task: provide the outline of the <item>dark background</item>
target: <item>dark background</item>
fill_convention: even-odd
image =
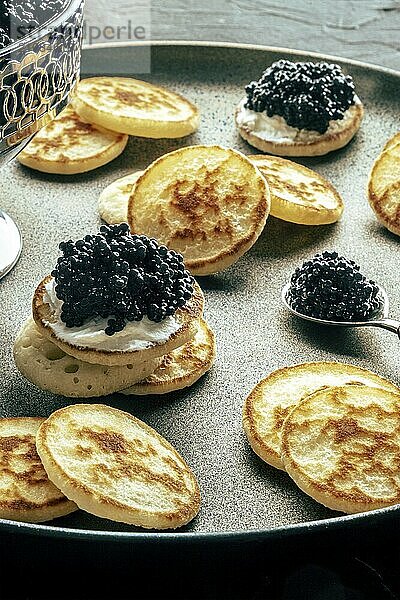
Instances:
[[[314,534],[276,539],[237,540],[227,543],[204,542],[174,545],[163,543],[88,543],[83,540],[67,540],[59,541],[42,537],[25,537],[22,545],[18,534],[0,537],[1,579],[0,598],[41,600],[70,599],[118,599],[224,600],[387,600],[399,597],[398,566],[399,562],[398,525],[392,522],[389,526],[377,523],[372,527]]]

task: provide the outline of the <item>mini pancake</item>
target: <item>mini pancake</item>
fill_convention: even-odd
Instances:
[[[379,203],[380,198],[388,187],[400,180],[400,143],[396,143],[381,153],[379,155],[374,163],[369,175],[368,184],[368,191],[369,199],[373,209],[374,205]]]
[[[222,271],[235,262],[253,246],[264,228],[270,209],[270,195],[267,182],[252,162],[240,152],[219,146],[198,145],[181,148],[162,156],[151,164],[139,178],[129,200],[128,213],[128,222],[133,233],[150,235],[168,247],[181,253],[184,257],[186,267],[195,275],[205,275]]]
[[[399,388],[389,381],[370,371],[356,366],[337,362],[311,362],[282,368],[272,372],[258,383],[246,398],[243,408],[243,426],[249,442],[255,453],[266,462],[279,469],[284,469],[281,457],[281,430],[285,418],[293,407],[305,396],[323,387],[332,386],[339,386],[354,382],[377,387],[396,393],[400,393]]]
[[[395,134],[385,143],[385,144],[382,151],[383,152],[393,147],[399,143],[400,143],[400,132],[399,132]]]
[[[271,194],[271,206],[270,215],[293,223],[309,225],[320,225],[333,223],[339,220],[343,212],[344,207],[342,198],[330,182],[314,171],[304,166],[289,160],[274,156],[260,155],[249,155],[249,159],[257,166],[268,182]]]
[[[247,99],[243,98],[235,110],[234,117],[236,126],[240,136],[252,146],[265,153],[281,156],[292,157],[320,156],[341,148],[348,144],[360,128],[364,114],[364,110],[362,102],[357,98],[356,103],[348,108],[348,118],[345,123],[338,120],[334,130],[312,137],[308,140],[301,137],[304,133],[308,136],[308,130],[299,130],[298,134],[294,140],[290,139],[279,141],[271,139],[259,132],[255,131],[247,124],[241,122],[241,113],[243,106]]]
[[[143,379],[151,374],[159,365],[161,359],[153,359],[147,362],[134,365],[130,364],[112,367],[87,363],[68,355],[41,333],[32,318],[28,318],[22,326],[15,339],[13,349],[14,360],[18,369],[24,377],[39,388],[62,396],[83,398],[104,396],[118,391]]]
[[[75,503],[64,496],[56,486],[49,480],[36,450],[36,434],[40,426],[45,419],[30,417],[0,418],[0,518],[33,523],[48,521],[68,514],[78,509]]]
[[[387,147],[378,157],[374,163],[369,176],[367,192],[369,203],[379,222],[390,231],[396,235],[400,235],[400,142],[392,141],[389,140]]]
[[[375,197],[372,207],[378,219],[388,230],[397,235],[400,235],[400,179],[387,187],[378,201]]]
[[[97,516],[150,529],[172,529],[185,525],[195,517],[200,507],[200,492],[196,478],[189,466],[171,444],[145,423],[125,412],[100,404],[76,404],[56,411],[41,425],[36,438],[37,449],[50,479],[72,500],[82,509]]]
[[[117,224],[127,222],[127,215],[129,199],[137,180],[144,171],[137,171],[113,182],[103,190],[98,200],[98,210],[100,218],[108,224]]]
[[[46,283],[50,282],[53,277],[47,276],[38,286],[34,294],[32,305],[33,318],[41,334],[52,342],[68,355],[89,363],[97,365],[117,366],[131,364],[135,366],[160,357],[191,340],[195,336],[197,329],[197,320],[203,312],[204,300],[204,295],[199,285],[195,282],[193,295],[184,306],[176,311],[174,316],[180,326],[175,333],[171,334],[166,342],[151,342],[148,347],[144,349],[128,351],[120,350],[110,350],[77,345],[61,339],[50,326],[58,321],[50,305],[45,301]]]
[[[285,469],[299,487],[318,502],[333,510],[349,513],[364,512],[400,503],[400,476],[398,467],[400,452],[400,395],[382,389],[361,384],[350,384],[340,387],[328,387],[306,397],[292,409],[284,421],[282,431],[282,458]]]
[[[202,377],[205,373],[211,369],[215,359],[216,350],[214,333],[202,317],[198,322],[198,329],[194,338],[183,346],[162,357],[160,365],[145,379],[126,390],[122,390],[121,394],[132,395],[164,394],[185,388],[192,385]]]
[[[76,111],[84,120],[121,133],[148,138],[179,138],[190,134],[197,130],[199,123],[199,112],[196,106],[179,94],[162,87],[143,81],[131,78],[117,77],[94,77],[81,80],[78,85],[72,102]]]
[[[128,135],[117,133],[83,121],[69,105],[53,120],[47,126],[40,130],[24,149],[19,153],[17,158],[21,164],[36,170],[48,173],[65,174],[76,174],[90,171],[106,164],[118,157],[124,150],[128,141]]]

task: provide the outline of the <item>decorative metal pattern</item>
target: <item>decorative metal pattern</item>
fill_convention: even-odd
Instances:
[[[16,45],[10,46],[10,52],[0,57],[0,154],[9,153],[10,147],[19,144],[37,131],[63,109],[67,103],[71,93],[79,80],[82,38],[82,28],[84,0],[73,0],[63,19],[45,29],[42,36],[27,42],[23,39]]]

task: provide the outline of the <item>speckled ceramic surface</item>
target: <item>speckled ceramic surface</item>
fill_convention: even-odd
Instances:
[[[270,217],[256,245],[224,274],[198,279],[206,295],[206,317],[215,331],[218,351],[214,369],[190,389],[162,397],[126,397],[115,394],[100,401],[131,412],[158,430],[181,452],[199,478],[203,505],[197,518],[183,530],[182,534],[270,531],[323,520],[323,526],[336,526],[345,518],[324,508],[303,494],[285,473],[267,466],[253,454],[242,431],[241,416],[243,401],[257,381],[276,368],[305,361],[338,360],[369,368],[399,384],[399,339],[384,330],[340,330],[319,328],[289,316],[280,303],[280,289],[298,264],[322,249],[334,249],[359,263],[363,272],[383,285],[389,294],[392,316],[400,316],[400,290],[398,274],[399,239],[379,226],[366,200],[366,180],[373,161],[386,140],[398,130],[400,75],[343,62],[344,69],[354,77],[358,94],[364,103],[366,114],[360,131],[349,146],[332,154],[302,162],[328,178],[342,195],[346,206],[341,221],[335,225],[314,227],[292,225]],[[58,256],[58,243],[64,239],[80,237],[100,227],[95,205],[101,190],[115,179],[147,166],[151,161],[166,152],[182,146],[201,143],[218,143],[249,153],[258,153],[239,138],[234,126],[233,111],[248,81],[257,77],[272,61],[289,56],[283,52],[249,48],[167,44],[152,47],[152,74],[140,77],[179,91],[199,106],[202,116],[199,132],[181,140],[151,140],[131,138],[125,153],[109,165],[81,176],[50,176],[31,171],[14,162],[2,170],[0,205],[20,224],[24,245],[22,256],[14,271],[0,282],[1,315],[0,320],[0,416],[25,415],[45,416],[72,401],[43,392],[24,380],[13,365],[12,344],[18,328],[29,313],[34,286],[51,270]],[[79,512],[48,524],[62,535],[95,535],[104,532],[139,532],[131,527],[103,520]],[[82,75],[107,74],[111,64],[132,60],[141,49],[134,46],[85,50]],[[372,513],[355,517],[352,522],[374,518]],[[46,533],[48,525],[28,526]],[[397,519],[397,510],[386,511]],[[293,54],[303,60],[305,55]]]

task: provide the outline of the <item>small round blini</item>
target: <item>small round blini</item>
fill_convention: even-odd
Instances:
[[[136,79],[114,76],[116,77],[95,77],[83,79],[79,82],[72,102],[76,111],[84,120],[112,130],[134,136],[149,138],[178,138],[186,136],[196,131],[199,125],[199,111],[197,107],[181,95],[160,86]]]
[[[388,186],[379,198],[374,197],[371,203],[371,205],[379,222],[388,230],[396,235],[400,236],[400,178],[398,181]]]
[[[390,149],[400,143],[400,132],[399,132],[395,134],[390,138],[388,140],[385,144],[382,150],[382,152],[383,152]]]
[[[132,395],[165,394],[191,386],[203,376],[206,372],[210,370],[214,362],[216,352],[215,337],[213,332],[205,320],[201,317],[198,322],[198,329],[194,338],[183,346],[162,357],[161,362],[157,368],[145,379],[139,382],[128,389],[120,391],[123,395]]]
[[[400,449],[400,395],[384,390],[359,384],[350,384],[340,387],[328,387],[306,397],[292,409],[284,421],[282,431],[282,460],[287,472],[299,487],[318,502],[333,510],[349,513],[365,512],[400,503],[400,478],[398,469]]]
[[[143,171],[138,171],[118,179],[105,188],[98,198],[98,211],[100,218],[108,224],[112,225],[127,222],[127,216],[129,199],[136,182]]]
[[[36,435],[39,428],[45,419],[32,417],[0,418],[0,518],[33,523],[45,522],[68,514],[78,509],[77,505],[70,500],[49,480],[36,450]]]
[[[371,170],[368,180],[367,194],[369,203],[379,222],[390,231],[396,235],[400,235],[400,142],[393,141],[391,145],[388,141],[387,148],[376,159]]]
[[[32,318],[28,318],[19,331],[14,341],[13,350],[14,361],[21,374],[32,383],[41,389],[67,397],[84,398],[104,396],[119,391],[128,385],[132,385],[150,375],[159,365],[161,359],[154,359],[137,365],[107,366],[91,364],[69,356],[40,332]]]
[[[40,130],[24,149],[17,156],[20,163],[32,169],[48,173],[63,174],[67,175],[87,172],[98,168],[110,162],[119,156],[124,150],[128,141],[128,136],[105,129],[83,121],[69,105],[53,120],[47,126]]]
[[[193,295],[184,306],[178,309],[173,315],[178,327],[174,333],[170,333],[165,341],[155,341],[149,342],[147,347],[133,350],[120,349],[120,339],[115,335],[115,349],[78,344],[74,339],[63,339],[58,329],[58,325],[65,334],[65,326],[58,318],[56,311],[47,301],[46,284],[52,281],[51,274],[43,279],[41,283],[36,288],[32,302],[32,312],[33,318],[41,334],[52,342],[68,355],[81,360],[86,363],[110,366],[133,365],[134,367],[165,355],[176,348],[184,344],[193,338],[197,330],[197,319],[203,314],[204,300],[204,295],[199,285],[195,282]],[[91,331],[86,339],[90,341],[92,337]]]
[[[198,145],[184,147],[166,154],[151,163],[139,178],[129,200],[128,221],[132,233],[149,235],[184,256],[185,264],[193,275],[207,275],[222,271],[234,263],[253,246],[263,230],[270,210],[270,194],[267,182],[255,165],[243,154],[235,150],[215,145]]]
[[[338,221],[343,213],[344,207],[343,200],[332,184],[316,172],[302,165],[280,157],[264,155],[249,155],[249,159],[257,166],[268,182],[271,194],[271,207],[270,214],[275,217],[292,223],[308,225],[321,225],[330,224]]]
[[[249,115],[243,116],[244,105],[247,98],[243,98],[237,107],[234,114],[235,124],[240,136],[252,146],[265,153],[289,157],[321,156],[338,149],[342,148],[348,144],[360,128],[364,114],[363,105],[359,99],[347,110],[347,114],[343,120],[331,121],[331,127],[325,133],[321,134],[315,131],[297,130],[288,126],[282,117],[278,117],[283,126],[293,131],[291,137],[286,137],[279,132],[273,136],[263,128],[257,130],[254,126],[254,122],[259,114],[254,111],[253,118],[249,119]]]
[[[173,529],[185,525],[195,517],[200,508],[200,491],[195,475],[174,447],[151,427],[126,412],[99,404],[76,404],[56,411],[41,425],[36,438],[37,449],[49,477],[62,491],[82,509],[97,516],[150,529]]]
[[[368,183],[368,194],[370,202],[373,205],[382,195],[389,186],[400,180],[400,142],[389,146],[387,150],[381,152],[376,159],[369,174]]]
[[[279,469],[284,469],[281,457],[281,433],[284,420],[292,408],[300,402],[303,397],[310,394],[323,387],[344,385],[350,383],[360,383],[385,389],[395,393],[400,393],[400,389],[391,382],[368,370],[357,366],[338,362],[325,362],[321,361],[294,365],[275,370],[266,377],[259,381],[247,397],[243,406],[243,427],[251,447],[260,458],[269,464]]]

